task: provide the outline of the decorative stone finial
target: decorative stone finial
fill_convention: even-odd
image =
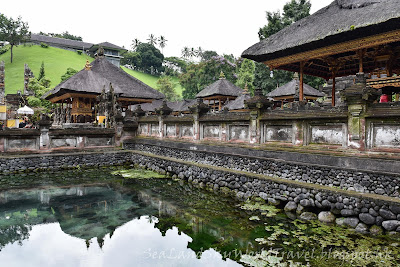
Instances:
[[[88,71],[91,70],[92,65],[91,67],[89,60],[86,60],[85,69],[86,70]]]
[[[298,72],[295,72],[293,76],[294,81],[295,80],[299,80],[299,76]]]
[[[219,79],[226,79],[225,75],[224,75],[223,71],[221,71]]]

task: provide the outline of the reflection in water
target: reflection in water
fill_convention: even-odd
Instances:
[[[351,231],[315,223],[305,223],[289,220],[285,214],[279,213],[270,218],[264,214],[240,210],[234,201],[194,187],[188,183],[166,179],[124,179],[118,175],[111,175],[112,170],[103,169],[100,173],[96,170],[75,173],[63,172],[52,175],[25,177],[31,189],[22,189],[20,184],[16,183],[9,189],[0,191],[0,266],[45,266],[212,266],[236,266],[244,262],[262,266],[268,261],[272,266],[292,260],[298,263],[313,266],[376,266],[394,266],[398,261],[400,240],[393,237],[374,238],[366,236],[360,236]],[[363,252],[368,251],[379,251],[387,247],[391,248],[389,258],[359,258],[355,259],[313,258],[307,259],[304,253],[319,249],[324,252],[331,251]],[[256,222],[248,219],[256,217],[261,220]],[[292,258],[293,252],[303,256]],[[0,188],[6,188],[6,184],[0,184]],[[281,251],[279,257],[274,252]]]

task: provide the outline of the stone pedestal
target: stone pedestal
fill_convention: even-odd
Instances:
[[[379,95],[376,89],[371,88],[367,86],[365,77],[364,73],[358,73],[355,80],[355,84],[347,88],[341,92],[342,98],[348,106],[348,147],[350,148],[357,149],[362,151],[366,149],[365,141],[366,137],[366,126],[365,114],[369,105],[378,99]]]

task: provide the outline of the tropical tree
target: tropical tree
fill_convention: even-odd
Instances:
[[[66,73],[61,76],[61,82],[62,82],[68,79],[72,76],[78,72],[78,71],[72,68],[67,68],[67,69]]]
[[[182,52],[182,57],[188,59],[190,58],[191,53],[190,49],[186,46],[182,49],[181,54]]]
[[[260,40],[265,39],[293,23],[310,15],[311,4],[309,0],[291,0],[283,6],[283,15],[281,15],[279,11],[275,12],[266,12],[266,16],[268,24],[259,29],[258,35]],[[288,82],[293,78],[293,73],[281,70],[274,70],[273,72],[262,63],[256,63],[255,70],[254,86],[262,89],[265,94]],[[313,77],[305,75],[304,82],[307,83],[316,88],[325,82],[322,78]]]
[[[168,40],[165,40],[167,39],[163,36],[160,36],[158,40],[158,43],[162,51],[163,54],[163,49],[164,49]]]
[[[155,46],[157,45],[157,38],[154,36],[156,35],[150,34],[148,39],[147,40],[150,45]]]
[[[141,43],[139,39],[136,38],[132,40],[132,44],[131,46],[133,51],[137,51],[136,50],[140,43]]]
[[[167,100],[170,101],[175,101],[178,99],[178,95],[176,94],[175,89],[176,85],[171,81],[170,77],[166,76],[161,76],[157,82],[157,87],[156,85],[157,90],[164,94]]]
[[[39,81],[45,76],[44,61],[42,61],[42,62],[39,73],[38,80]]]
[[[161,53],[159,49],[158,49],[152,45],[147,43],[142,43],[137,47],[136,51],[140,56],[141,60],[141,64],[138,67],[144,71],[144,72],[153,74],[155,73],[157,74],[162,72],[163,71],[163,67],[162,65],[164,58],[163,54]]]
[[[7,18],[4,14],[0,14],[0,40],[6,41],[10,43],[11,60],[11,64],[13,60],[13,47],[21,43],[26,41],[30,38],[30,34],[29,30],[28,23],[22,21],[21,16],[16,20],[11,18]]]
[[[254,84],[253,86],[254,79],[255,65],[254,61],[248,59],[244,59],[238,72],[238,79],[236,83],[237,87],[243,88],[247,85],[248,90],[253,94],[254,92]]]

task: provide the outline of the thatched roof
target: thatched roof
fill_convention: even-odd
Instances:
[[[245,101],[246,101],[251,98],[250,94],[245,94],[245,93],[241,95],[234,100],[228,102],[224,107],[225,108],[226,108],[229,110],[241,110],[246,109],[245,105]]]
[[[185,112],[189,111],[189,107],[195,104],[196,100],[184,100],[180,101],[170,102],[168,100],[167,105],[167,106],[172,109],[173,112]],[[154,112],[162,106],[163,102],[162,100],[156,100],[151,103],[148,103],[140,104],[142,110],[146,112]],[[135,105],[133,105],[133,110],[137,109],[136,108],[139,104]]]
[[[296,93],[296,87],[298,91],[300,83],[301,82],[297,79],[293,79],[293,80],[286,84],[282,86],[277,88],[271,92],[266,95],[269,97],[275,97],[290,96],[294,96]],[[323,97],[324,95],[325,94],[304,83],[303,85],[303,89],[304,95],[308,96]]]
[[[93,45],[94,44],[81,41],[67,39],[48,36],[36,34],[31,34],[31,36],[30,40],[33,42],[41,43],[42,42],[48,44],[52,44],[52,45],[65,47],[77,49],[82,49],[86,50],[93,46]]]
[[[196,95],[196,98],[203,98],[213,96],[238,96],[242,93],[242,89],[238,87],[229,81],[224,78],[221,78],[205,88],[200,92]]]
[[[335,0],[330,5],[303,19],[294,23],[266,39],[248,48],[242,53],[242,57],[252,59],[256,61],[262,62],[291,55],[298,53],[365,37],[398,29],[400,21],[400,5],[398,0]]]
[[[91,70],[84,69],[58,85],[43,97],[48,100],[56,96],[62,95],[66,91],[70,91],[84,93],[93,93],[100,94],[104,86],[108,87],[110,83],[111,83],[115,90],[115,92],[120,94],[120,97],[146,99],[162,99],[166,97],[163,94],[154,89],[128,74],[108,61],[105,57],[100,57],[91,62]]]

